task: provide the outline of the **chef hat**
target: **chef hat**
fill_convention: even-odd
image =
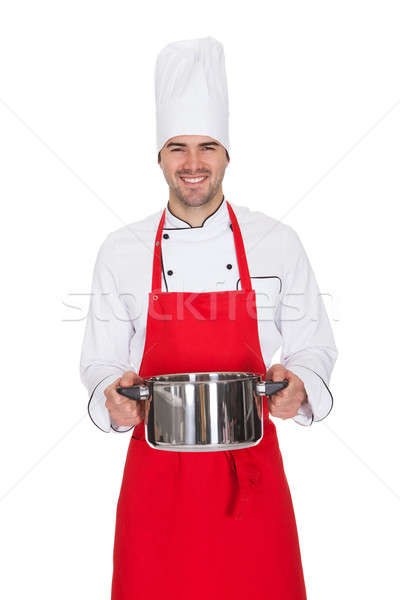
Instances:
[[[170,138],[180,135],[202,135],[214,138],[229,152],[229,139],[228,122],[229,113],[227,83],[223,45],[211,36],[199,39],[178,41],[169,44],[162,49],[157,58],[155,70],[155,88],[157,132],[156,131],[158,153]]]

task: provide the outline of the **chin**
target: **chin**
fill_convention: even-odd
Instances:
[[[178,198],[184,203],[188,206],[200,206],[208,201],[208,194],[203,193],[187,192],[186,191],[178,194]]]

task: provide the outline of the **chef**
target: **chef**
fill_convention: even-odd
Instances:
[[[88,411],[92,420],[103,432],[132,430],[117,508],[113,559],[112,600],[201,600],[247,600],[253,597],[268,600],[305,600],[306,592],[295,517],[273,417],[308,425],[326,418],[334,402],[328,384],[337,354],[329,320],[310,264],[296,231],[267,215],[230,201],[223,192],[222,183],[230,159],[228,97],[223,46],[212,37],[169,43],[157,57],[155,76],[158,162],[169,188],[168,202],[155,213],[111,233],[102,244],[95,265],[90,306],[81,354],[81,377],[89,393]],[[142,382],[144,378],[164,373],[223,370],[254,372],[275,381],[288,379],[289,387],[268,399],[263,438],[255,447],[229,452],[169,452],[153,449],[146,443],[141,405],[118,394],[117,387]],[[225,292],[227,303],[218,302],[212,319],[204,319],[202,311],[216,292]],[[200,317],[205,337],[200,341],[191,336]],[[191,292],[191,302],[179,302],[181,292]],[[234,305],[233,319],[228,306],[239,297],[244,300]],[[270,365],[280,347],[280,362]]]

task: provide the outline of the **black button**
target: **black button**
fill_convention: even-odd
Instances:
[[[163,238],[166,239],[170,238],[169,237],[169,234],[165,233],[164,235],[163,233]]]
[[[170,277],[173,273],[173,271],[172,270],[168,270],[167,273]]]
[[[230,227],[233,232],[233,227],[231,223],[230,226]]]
[[[228,264],[226,265],[227,269],[232,269],[232,264]]]

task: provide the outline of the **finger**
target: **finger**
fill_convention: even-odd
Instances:
[[[282,407],[285,403],[285,402],[289,402],[292,406],[300,405],[303,400],[305,396],[305,390],[294,382],[290,382],[288,386],[279,392],[273,395],[273,398],[282,400],[283,402],[281,403]]]
[[[135,426],[140,423],[142,419],[138,417],[134,417],[130,416],[128,417],[117,415],[111,415],[113,420],[117,425],[124,426]]]
[[[275,408],[276,409],[284,410],[289,409],[292,404],[292,400],[287,397],[282,397],[275,395],[273,395],[271,401],[271,406]]]
[[[270,414],[275,417],[286,419],[290,418],[296,415],[298,413],[292,409],[288,410],[285,410],[279,407],[271,407]]]
[[[122,424],[121,420],[125,420],[125,424],[135,424],[141,421],[142,417],[140,408],[137,402],[132,400],[124,399],[122,403],[118,404],[117,403],[111,404],[110,409],[110,413],[113,418],[118,424]]]
[[[115,410],[121,411],[125,414],[134,414],[135,410],[139,414],[141,413],[141,409],[140,402],[129,398],[119,393],[115,390],[110,390],[108,397],[108,401],[107,408],[112,408]]]
[[[276,400],[279,399],[288,399],[290,396],[291,391],[289,388],[289,384],[287,387],[271,395],[271,398]]]
[[[132,400],[128,399],[124,399],[127,400],[119,407],[122,414],[127,417],[139,417],[141,412],[141,410],[139,402]]]
[[[116,406],[123,405],[127,399],[126,397],[121,394],[118,393],[116,389],[111,389],[109,392],[108,396],[110,399],[112,404]]]

